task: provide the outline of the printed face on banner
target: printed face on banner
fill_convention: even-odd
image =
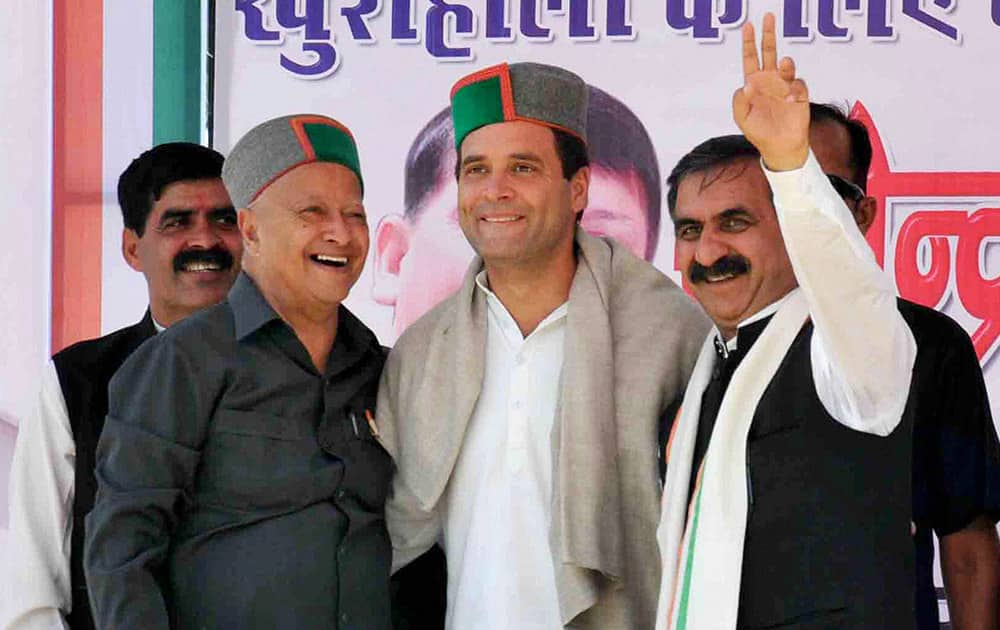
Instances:
[[[297,167],[283,175],[261,193],[249,210],[240,211],[240,228],[247,243],[247,268],[269,300],[291,309],[312,309],[327,310],[340,304],[346,297],[362,271],[369,246],[368,226],[359,182],[353,171],[339,164],[316,162]]]
[[[457,210],[457,184],[453,175],[454,152],[451,151],[447,170],[439,182],[418,206],[404,216],[392,215],[384,217],[377,228],[375,250],[375,274],[373,297],[378,303],[393,307],[393,327],[398,334],[441,301],[458,289],[474,254],[459,225]]]
[[[592,165],[590,171],[589,201],[582,217],[581,225],[588,233],[597,236],[614,238],[639,257],[646,257],[650,225],[643,183],[634,171],[622,172],[615,172],[603,167]]]
[[[151,309],[158,323],[167,326],[202,308],[219,302],[224,298],[239,272],[243,245],[236,225],[236,215],[221,179],[176,181],[163,189],[159,199],[154,202],[141,237],[127,228],[123,233],[123,256],[132,268],[143,273],[147,280]]]
[[[735,334],[737,324],[785,295],[797,285],[782,238],[768,183],[756,159],[741,159],[731,164],[687,175],[679,182],[674,217],[677,262],[690,285],[691,292],[725,335]]]
[[[587,204],[589,169],[582,168],[569,179],[565,180],[552,129],[534,123],[515,121],[484,126],[468,134],[463,141],[459,156],[458,202],[460,227],[473,248],[484,260],[487,267],[500,265],[531,269],[547,269],[559,257],[570,256],[577,215]]]

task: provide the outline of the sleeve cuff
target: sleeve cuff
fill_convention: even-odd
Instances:
[[[776,206],[779,199],[783,208],[793,212],[798,209],[807,209],[815,206],[816,192],[823,191],[828,196],[837,196],[825,174],[820,167],[811,149],[810,149],[805,163],[798,169],[786,171],[771,171],[761,158],[760,164],[774,194]]]

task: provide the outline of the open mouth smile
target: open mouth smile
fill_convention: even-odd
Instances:
[[[706,274],[705,279],[705,283],[714,283],[723,282],[730,279],[735,278],[744,274],[732,272],[723,272],[725,273],[714,274],[710,273]]]
[[[504,216],[482,217],[481,220],[487,223],[494,224],[500,224],[516,222],[524,217],[517,215],[507,215],[509,216]]]
[[[233,256],[226,250],[220,247],[215,247],[211,249],[187,249],[176,255],[173,261],[173,268],[176,273],[210,274],[228,271],[232,269],[234,262]]]
[[[310,259],[318,263],[328,267],[341,268],[346,267],[348,261],[347,257],[323,255],[324,254],[315,254],[310,256]]]
[[[216,262],[198,261],[194,261],[181,265],[181,271],[188,272],[215,272],[222,271],[225,267],[221,264]]]

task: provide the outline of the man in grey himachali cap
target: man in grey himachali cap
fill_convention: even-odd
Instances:
[[[389,356],[379,392],[380,430],[398,468],[386,514],[398,569],[442,539],[448,567],[447,628],[652,628],[659,577],[655,531],[659,505],[657,423],[679,401],[697,353],[697,338],[709,328],[703,313],[668,278],[616,241],[589,236],[577,224],[587,204],[590,174],[586,143],[587,88],[581,77],[561,68],[531,62],[489,67],[462,79],[453,87],[451,104],[458,160],[458,222],[477,254],[460,289],[406,330]]]
[[[377,382],[384,355],[373,333],[341,305],[362,270],[369,243],[357,147],[349,130],[335,120],[314,114],[276,118],[255,127],[239,141],[224,164],[222,177],[236,207],[245,253],[244,268],[224,303],[193,316],[152,339],[133,354],[109,385],[109,412],[98,450],[98,500],[87,520],[86,568],[97,626],[111,628],[332,628],[384,629],[390,627],[388,586],[390,550],[382,511],[393,463],[379,445],[374,409]]]

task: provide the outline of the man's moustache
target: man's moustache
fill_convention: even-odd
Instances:
[[[746,258],[736,255],[730,255],[720,258],[708,267],[701,265],[697,261],[693,261],[689,268],[688,275],[689,281],[694,284],[705,282],[709,276],[724,276],[726,275],[734,277],[747,273],[750,268],[750,263]]]
[[[173,268],[175,272],[184,271],[190,265],[196,263],[203,263],[216,266],[221,270],[227,270],[231,268],[233,264],[233,257],[231,253],[225,249],[217,246],[210,249],[189,249],[181,251],[173,260]]]

